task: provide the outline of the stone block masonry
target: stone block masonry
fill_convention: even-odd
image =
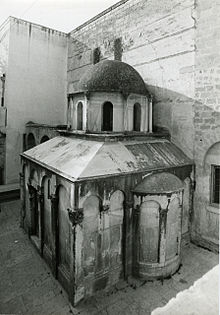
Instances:
[[[219,15],[220,15],[219,9],[220,1],[213,0],[208,3],[203,0],[196,2],[196,24],[195,43],[196,47],[195,62],[195,92],[194,115],[195,140],[194,147],[194,158],[196,165],[196,182],[197,182],[195,194],[194,208],[193,227],[192,231],[194,240],[203,246],[218,250],[219,228],[219,207],[210,205],[212,180],[211,169],[211,164],[220,164],[220,158],[216,158],[214,163],[213,151],[212,154],[212,162],[209,154],[210,150],[215,150],[215,156],[220,156],[219,148],[220,136],[220,91],[219,87],[220,81],[220,57],[219,53],[220,43],[220,39],[219,35],[220,31]]]
[[[194,42],[195,22],[193,18],[194,6],[194,0],[181,1],[177,0],[173,1],[169,0],[163,1],[163,4],[159,1],[130,0],[121,2],[121,4],[113,8],[97,18],[76,29],[69,34],[70,38],[68,53],[68,92],[70,93],[78,89],[77,84],[80,78],[83,74],[91,65],[93,61],[93,50],[99,46],[101,54],[101,59],[114,59],[114,42],[117,38],[121,38],[122,46],[122,61],[132,65],[142,76],[147,84],[149,89],[155,97],[154,101],[155,111],[155,124],[162,127],[169,129],[173,141],[185,151],[191,158],[193,155],[193,114],[192,109],[194,93],[194,77],[193,73],[195,49]],[[187,130],[187,134],[188,140],[183,141],[182,129]],[[187,104],[187,113],[182,111],[183,103]]]
[[[150,91],[154,96],[154,125],[168,129],[171,135],[171,140],[196,162],[196,183],[204,182],[205,192],[201,185],[196,186],[194,206],[192,234],[194,240],[203,239],[202,243],[204,246],[204,237],[208,248],[212,242],[216,247],[218,243],[218,227],[219,211],[215,209],[211,212],[206,209],[210,204],[210,175],[204,181],[204,160],[209,149],[220,140],[220,58],[219,54],[220,44],[219,0],[206,1],[206,0],[172,0],[158,1],[131,0],[118,2],[115,6],[89,21],[69,34],[68,61],[68,93],[77,90],[77,83],[84,72],[92,65],[94,48],[100,47],[101,59],[114,59],[114,42],[117,38],[121,38],[122,48],[122,61],[131,64],[142,76],[147,84]],[[210,237],[209,225],[212,231]]]

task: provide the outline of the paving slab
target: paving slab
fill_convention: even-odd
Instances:
[[[196,315],[218,315],[219,313],[219,265],[217,265],[194,283],[190,288],[180,292],[173,298],[164,306],[156,309],[152,312],[152,315],[174,315],[178,314],[185,315],[191,314]]]
[[[1,204],[0,221],[0,314],[45,315],[110,315],[148,315],[155,309],[164,305],[179,292],[189,288],[198,279],[211,269],[218,264],[218,255],[192,244],[188,244],[182,248],[182,265],[178,272],[169,279],[164,279],[164,281],[142,281],[135,279],[129,278],[128,282],[122,281],[107,293],[101,292],[94,297],[80,304],[76,307],[71,307],[66,293],[61,286],[53,277],[49,268],[45,262],[36,251],[28,237],[19,226],[20,201],[12,201]]]

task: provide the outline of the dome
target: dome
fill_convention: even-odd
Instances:
[[[133,191],[134,193],[141,194],[165,194],[175,192],[183,189],[183,184],[181,180],[173,174],[165,172],[160,173],[152,174],[151,174],[145,177],[142,182],[137,185]]]
[[[120,92],[123,94],[127,95],[132,93],[144,95],[149,95],[145,85],[144,81],[138,72],[131,66],[125,63],[120,61],[108,60],[104,60],[94,65],[84,74],[79,82],[78,89],[79,91],[98,92]]]

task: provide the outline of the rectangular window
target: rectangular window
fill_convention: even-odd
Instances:
[[[211,203],[214,204],[219,204],[220,196],[220,166],[212,165],[211,168]]]
[[[93,54],[93,64],[95,64],[99,62],[101,58],[101,51],[99,47],[98,47],[94,49]]]
[[[120,38],[118,38],[114,40],[114,59],[120,61],[122,61],[122,39]]]

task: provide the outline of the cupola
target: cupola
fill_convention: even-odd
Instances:
[[[152,132],[152,99],[144,81],[139,73],[130,65],[120,61],[110,60],[105,60],[89,67],[78,82],[78,90],[68,95],[68,125],[70,130],[80,130],[86,132],[105,133],[120,132]]]

